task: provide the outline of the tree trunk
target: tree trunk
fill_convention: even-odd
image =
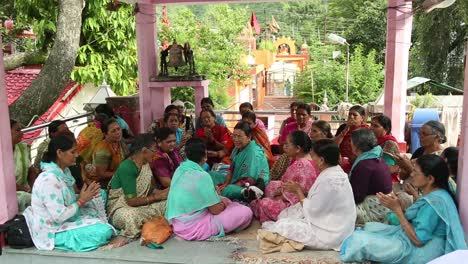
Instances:
[[[59,14],[57,22],[57,32],[55,38],[54,44],[44,66],[38,76],[32,83],[30,87],[10,106],[10,116],[24,124],[28,124],[31,118],[35,115],[42,115],[56,101],[62,90],[70,80],[70,76],[74,66],[79,46],[79,42],[81,29],[81,18],[83,6],[82,0],[59,0]]]
[[[7,71],[12,70],[22,66],[29,65],[45,64],[44,63],[47,57],[47,53],[40,51],[35,51],[33,52],[28,52],[14,53],[16,54],[6,56],[3,58],[6,72]]]

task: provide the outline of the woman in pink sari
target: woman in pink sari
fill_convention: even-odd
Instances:
[[[309,153],[312,147],[312,143],[309,137],[305,132],[299,130],[293,132],[287,137],[287,141],[284,145],[284,150],[287,155],[293,159],[280,181],[272,181],[266,186],[265,193],[265,198],[252,201],[250,205],[254,214],[262,223],[266,221],[276,221],[281,211],[299,202],[300,202],[296,196],[288,192],[284,192],[282,188],[283,184],[287,182],[294,182],[299,184],[304,192],[307,192],[313,185],[318,175],[318,170]]]

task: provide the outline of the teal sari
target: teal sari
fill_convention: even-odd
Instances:
[[[340,256],[342,262],[356,262],[373,261],[381,263],[426,263],[442,255],[447,254],[456,250],[467,248],[464,238],[464,233],[459,218],[457,210],[452,198],[448,192],[444,190],[438,190],[420,198],[410,207],[406,211],[405,216],[412,224],[419,241],[425,245],[421,247],[416,247],[410,240],[401,226],[394,226],[371,222],[366,224],[363,230],[358,230],[345,240],[342,246]]]
[[[203,211],[210,206],[222,202],[214,187],[214,185],[210,176],[200,165],[190,160],[186,160],[177,168],[172,178],[166,206],[165,218],[170,222],[174,218],[199,211]]]
[[[232,175],[231,183],[234,183],[240,180],[240,179],[250,177],[254,179],[255,181],[259,179],[263,179],[266,185],[269,181],[269,167],[262,147],[257,144],[253,139],[242,151],[236,148],[233,151],[231,155],[232,167],[231,169]]]
[[[232,163],[230,169],[232,176],[230,184],[223,190],[222,195],[228,198],[238,200],[242,200],[241,192],[243,187],[235,184],[240,181],[249,178],[256,182],[261,178],[266,186],[269,182],[269,168],[267,160],[262,147],[257,144],[253,139],[244,149],[240,150],[236,148],[232,151],[231,158]],[[209,174],[212,176],[214,184],[222,184],[225,182],[226,174],[222,173],[212,172]]]

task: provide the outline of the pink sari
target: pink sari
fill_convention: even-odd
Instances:
[[[206,209],[172,219],[172,224],[174,233],[185,240],[193,241],[194,240],[205,240],[211,238],[222,237],[227,233],[238,230],[242,230],[249,226],[252,218],[252,212],[248,207],[235,202],[229,202],[228,206],[218,215],[213,215]],[[222,199],[226,199],[229,201],[228,199],[223,197]]]
[[[266,186],[265,193],[265,198],[252,201],[250,205],[254,214],[262,223],[266,221],[276,221],[281,211],[299,202],[299,200],[293,193],[284,192],[280,195],[275,197],[277,191],[281,190],[283,183],[290,181],[296,182],[301,186],[302,190],[306,196],[310,188],[311,188],[319,174],[318,170],[312,160],[302,159],[293,160],[282,177],[280,181],[272,181]]]

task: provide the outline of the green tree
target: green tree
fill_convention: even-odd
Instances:
[[[43,68],[36,79],[32,82],[29,88],[9,108],[12,117],[25,124],[29,122],[34,115],[43,114],[57,98],[69,80],[79,46],[79,42],[81,23],[81,14],[83,6],[83,1],[69,0],[64,0],[56,1],[48,0],[46,1],[16,1],[14,7],[12,16],[19,21],[18,25],[24,25],[33,24],[36,32],[40,32],[36,50],[41,50],[49,53]],[[8,56],[3,59],[8,61]],[[39,17],[42,20],[34,20]]]
[[[241,8],[234,8],[227,5],[215,5],[207,8],[199,20],[190,9],[184,7],[180,7],[168,10],[171,26],[169,27],[164,26],[162,31],[159,35],[160,42],[167,40],[175,40],[179,43],[189,42],[194,53],[195,57],[196,69],[200,74],[204,74],[211,82],[209,88],[210,95],[217,104],[225,107],[229,105],[231,101],[226,92],[227,87],[237,80],[246,80],[248,77],[248,70],[247,66],[241,62],[241,58],[247,54],[248,50],[244,45],[236,40],[241,32],[246,27],[249,17],[246,10]],[[173,90],[173,99],[179,99],[185,101],[193,101],[193,91],[185,87],[181,87]],[[180,69],[179,74],[183,73],[184,69]]]
[[[321,61],[314,61],[309,65],[309,69],[300,74],[295,85],[295,94],[302,100],[309,102],[313,101],[321,104],[326,91],[329,101],[329,106],[333,106],[345,100],[346,81],[345,78],[346,67],[344,58],[340,58],[336,60],[331,60],[331,51],[333,47],[325,45],[322,49],[323,53],[330,52],[330,57]],[[350,62],[350,74],[349,99],[351,103],[356,103],[363,104],[374,101],[383,90],[384,73],[382,64],[376,62],[376,53],[373,49],[369,54],[365,55],[361,46],[358,46],[351,55]],[[311,78],[313,78],[314,90],[314,95],[312,98],[312,91]]]
[[[7,39],[17,42],[20,53],[3,58],[8,70],[24,65],[46,63],[39,76],[32,84],[28,91],[19,98],[10,108],[13,116],[27,124],[33,115],[41,114],[50,107],[67,83],[70,77],[79,82],[91,82],[99,85],[105,77],[118,94],[127,94],[135,91],[135,82],[137,74],[135,30],[133,6],[126,4],[117,4],[111,0],[89,0],[85,2],[81,0],[35,0],[31,1],[21,0],[14,1],[8,0],[7,5],[0,5],[0,17],[11,17],[15,22],[15,29],[7,35]],[[14,35],[26,29],[32,29],[37,37],[36,41],[14,41]],[[38,104],[30,104],[32,98],[39,98]],[[57,51],[51,59],[55,46]],[[26,108],[25,104],[31,105]]]
[[[72,79],[83,84],[89,82],[99,86],[105,78],[106,81],[118,95],[128,95],[136,92],[137,71],[137,51],[135,26],[134,5],[122,4],[114,7],[111,0],[90,0],[83,11],[83,21],[80,45],[75,69],[71,75]]]
[[[467,35],[468,31],[468,5],[467,1],[457,1],[451,6],[445,9],[436,9],[429,13],[419,12],[415,15],[413,26],[413,44],[410,55],[410,77],[422,76],[459,88],[463,87],[463,59],[464,39]]]

